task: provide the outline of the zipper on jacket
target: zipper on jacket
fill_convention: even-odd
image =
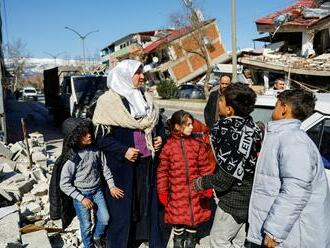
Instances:
[[[188,195],[189,201],[190,214],[191,216],[192,226],[194,226],[194,221],[193,210],[192,201],[190,185],[189,174],[189,166],[184,146],[184,142],[182,138],[180,138],[180,141],[182,150],[185,163],[185,167],[186,183],[188,187],[188,191],[189,197]]]

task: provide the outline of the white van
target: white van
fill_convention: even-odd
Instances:
[[[317,146],[322,156],[328,178],[328,182],[330,186],[330,94],[326,93],[316,93],[317,100],[315,108],[315,111],[312,115],[302,122],[301,128],[307,132],[307,133]],[[251,115],[255,121],[260,121],[266,123],[271,120],[272,111],[274,107],[277,100],[276,96],[274,95],[259,95],[258,94],[254,112],[253,111]]]

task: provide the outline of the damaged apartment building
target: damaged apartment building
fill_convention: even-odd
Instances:
[[[266,88],[271,86],[274,80],[279,77],[285,78],[289,84],[299,84],[314,89],[330,91],[330,1],[314,0],[299,0],[293,5],[256,20],[257,31],[261,33],[267,33],[268,35],[253,41],[265,42],[265,47],[246,52],[239,58],[239,63],[253,72],[253,80],[258,84],[264,84]]]
[[[122,59],[136,57],[142,58],[145,65],[146,73],[146,79],[153,84],[166,79],[171,79],[178,84],[184,83],[195,79],[205,74],[207,68],[206,55],[211,66],[217,63],[221,63],[223,59],[227,57],[215,19],[203,21],[198,28],[189,27],[185,27],[177,29],[168,29],[155,31],[143,32],[128,35],[112,43],[101,51],[101,55],[103,59],[103,63],[107,63],[111,67],[112,63]],[[201,56],[199,41],[203,42],[206,48]],[[197,35],[199,40],[197,41]]]

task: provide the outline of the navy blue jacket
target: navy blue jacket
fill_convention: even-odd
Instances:
[[[134,164],[125,158],[125,154],[129,147],[134,147],[134,130],[126,128],[111,126],[111,134],[103,136],[99,135],[97,137],[97,144],[104,153],[106,157],[108,166],[109,166],[116,186],[124,191],[125,197],[121,199],[115,199],[110,196],[109,192],[106,192],[106,199],[108,204],[110,215],[109,235],[110,241],[110,246],[108,247],[124,248],[128,247],[129,232],[130,228],[132,212],[132,198],[133,176],[133,170]],[[156,195],[155,180],[156,163],[154,161],[151,173],[155,176],[151,176],[151,182],[149,182],[149,197],[150,195],[148,211],[151,218],[151,225],[149,245],[151,247],[164,247],[158,242],[161,242],[157,236],[160,232],[158,229],[158,203]],[[158,125],[156,126],[154,136],[164,136],[164,130],[162,122],[160,118]],[[122,98],[124,104],[129,111],[129,106],[126,99]]]

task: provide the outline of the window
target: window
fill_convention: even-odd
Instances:
[[[268,106],[255,106],[255,110],[251,113],[251,117],[252,116],[254,121],[257,122],[261,122],[265,124],[270,121],[272,120],[272,112],[274,107]]]
[[[330,169],[330,119],[325,119],[307,131],[307,133],[314,142],[318,148],[321,154],[323,161],[324,164],[326,168]]]

